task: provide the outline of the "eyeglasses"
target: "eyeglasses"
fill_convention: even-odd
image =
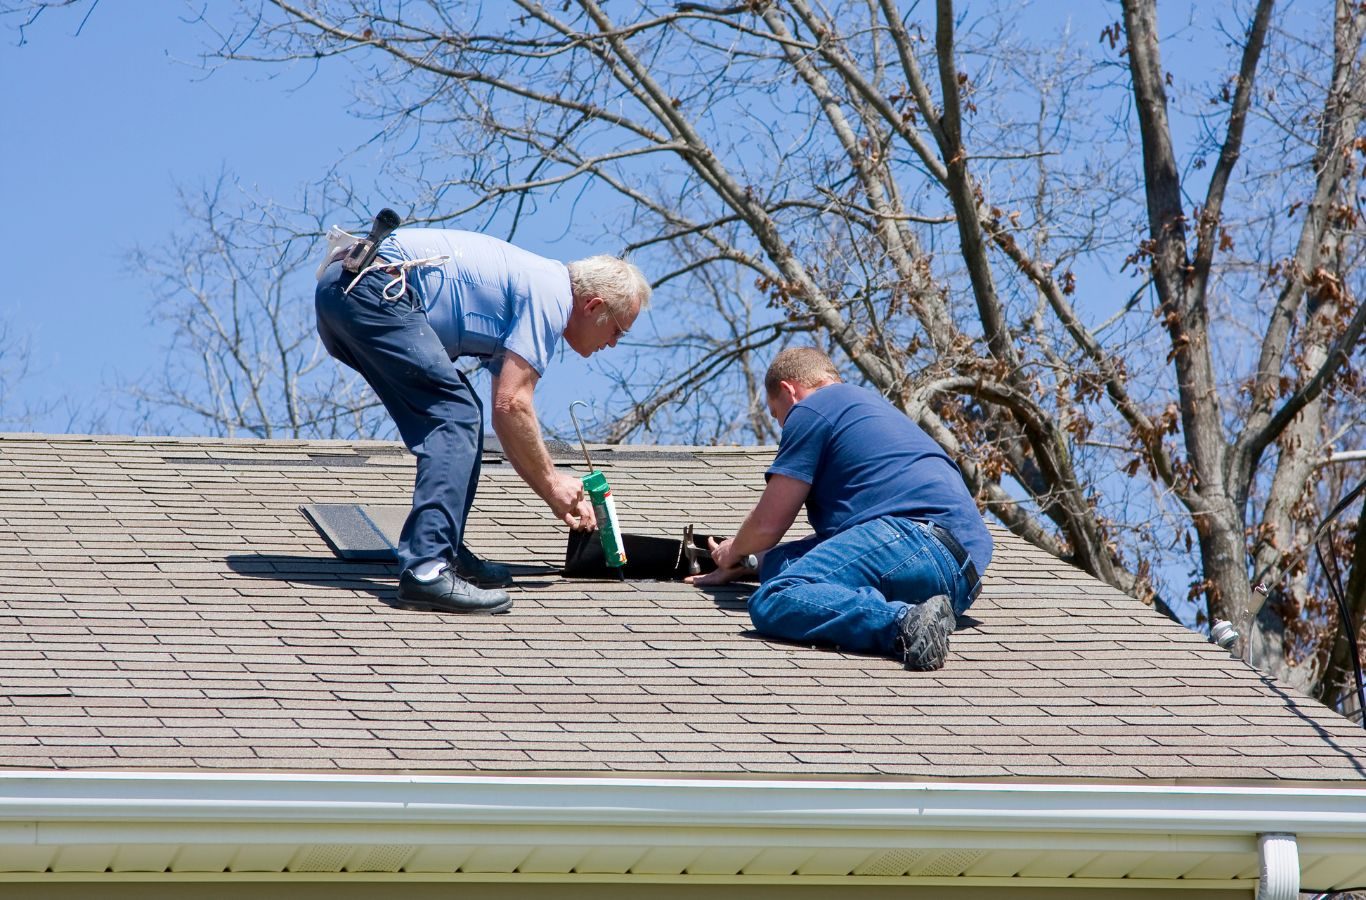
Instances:
[[[629,333],[629,329],[622,327],[618,319],[608,306],[607,311],[616,329],[616,334],[612,340],[621,340]]]

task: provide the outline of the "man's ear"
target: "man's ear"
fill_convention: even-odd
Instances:
[[[599,312],[605,302],[601,297],[594,295],[585,300],[583,306],[584,311],[591,314]]]
[[[780,392],[791,402],[795,403],[798,390],[798,386],[796,383],[787,381],[780,381],[779,386]]]

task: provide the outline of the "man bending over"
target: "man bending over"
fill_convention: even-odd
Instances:
[[[615,257],[597,256],[567,264],[544,258],[490,236],[456,230],[404,228],[381,243],[375,263],[352,285],[336,252],[323,265],[315,297],[318,331],[328,353],[365,377],[393,419],[406,446],[417,458],[412,510],[404,524],[397,549],[401,571],[398,592],[399,605],[451,613],[493,614],[507,611],[513,603],[504,589],[513,582],[507,568],[476,557],[465,545],[465,529],[479,479],[483,437],[483,406],[455,359],[476,358],[492,372],[492,424],[513,467],[562,522],[575,529],[592,529],[597,523],[579,480],[555,468],[541,436],[532,393],[562,341],[583,358],[616,344],[633,325],[652,289],[636,266]]]

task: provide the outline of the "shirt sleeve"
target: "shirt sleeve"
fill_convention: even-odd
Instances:
[[[559,295],[568,293],[567,276],[565,285],[559,286],[538,272],[515,297],[510,328],[503,342],[503,349],[515,352],[542,375],[560,341],[567,317],[566,299]]]
[[[778,474],[793,478],[808,484],[814,484],[831,430],[830,424],[826,418],[813,410],[797,405],[792,408],[785,422],[777,454],[773,463],[766,472],[766,478]]]

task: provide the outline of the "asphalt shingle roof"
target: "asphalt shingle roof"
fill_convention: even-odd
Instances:
[[[184,769],[455,773],[542,772],[921,778],[991,778],[1313,782],[1366,780],[1366,732],[1128,598],[998,529],[996,560],[941,672],[911,674],[889,660],[769,642],[752,634],[740,589],[703,593],[683,584],[562,580],[564,533],[506,463],[487,461],[469,538],[477,552],[514,564],[516,608],[506,617],[456,617],[394,609],[391,566],[338,560],[298,509],[305,503],[405,504],[412,477],[412,462],[396,444],[366,443],[10,436],[0,443],[0,767],[47,769]],[[707,531],[732,534],[758,495],[771,448],[599,451],[629,531],[677,536],[688,521]]]

